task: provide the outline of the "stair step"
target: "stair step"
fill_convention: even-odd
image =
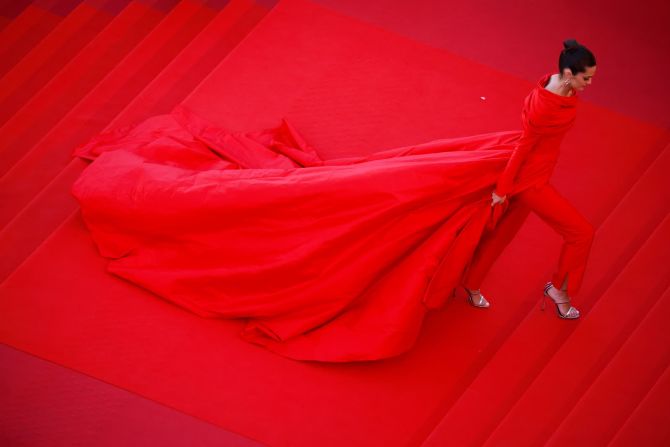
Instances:
[[[83,160],[77,159],[64,169],[18,214],[0,232],[0,251],[4,252],[0,260],[0,284],[4,281],[35,249],[70,215],[78,208],[78,204],[73,196],[69,193],[69,189],[87,164]]]
[[[133,1],[119,15],[114,18],[104,30],[73,59],[48,83],[41,89],[9,120],[0,129],[0,176],[4,174],[57,123],[75,105],[111,71],[163,18],[162,13],[138,1]]]
[[[56,26],[53,30],[7,73],[0,80],[0,126],[8,120],[41,88],[49,82],[63,67],[67,63],[111,21],[115,15],[97,8],[86,2],[82,2]]]
[[[1,16],[0,17],[0,34],[4,29],[11,21],[11,19],[7,17]]]
[[[109,129],[139,122],[151,116],[168,113],[190,93],[228,54],[255,26],[267,13],[268,9],[253,0],[231,0],[225,7],[187,46],[175,59],[146,86],[105,128]]]
[[[670,276],[670,253],[667,249],[670,244],[670,216],[666,208],[666,216],[625,268],[607,288],[602,290],[602,295],[592,310],[582,317],[584,321],[578,322],[574,331],[523,394],[488,439],[484,445],[500,445],[515,441],[517,445],[537,445],[546,441],[556,428],[556,422],[563,418],[623,344],[660,295],[667,289]],[[522,431],[524,435],[523,442],[519,442],[519,435]]]
[[[32,2],[15,18],[3,29],[0,35],[0,76],[4,75],[34,47],[38,43],[44,38],[63,20],[63,16],[53,11],[48,8],[44,8]]]
[[[10,20],[14,19],[24,11],[34,0],[14,0],[12,1],[7,1],[0,3],[0,16],[2,16],[10,19]]]
[[[637,445],[648,447],[664,447],[670,445],[670,426],[667,422],[667,416],[670,412],[670,366],[667,366],[664,372],[635,410],[621,427],[619,431],[608,445],[612,447],[625,447]]]
[[[666,315],[665,311],[670,307],[670,287],[654,301],[646,316],[599,376],[582,396],[571,412],[563,418],[546,445],[550,446],[581,445],[587,446],[606,445],[652,387],[670,363],[670,333],[667,329]],[[631,300],[638,299],[634,295]]]
[[[520,393],[530,384],[553,354],[575,328],[571,322],[558,321],[555,315],[549,317],[556,320],[548,324],[545,318],[539,318],[535,307],[531,314],[516,326],[508,339],[500,341],[498,349],[451,408],[444,415],[425,442],[425,446],[440,446],[447,442],[457,445],[481,445],[519,397]],[[659,205],[670,203],[670,190],[667,186],[667,172],[670,167],[670,146],[667,146],[642,174],[619,204],[602,223],[597,231],[581,296],[592,296],[596,298],[600,295],[597,291],[602,290],[612,281],[666,215],[669,208]],[[583,299],[578,304],[579,309],[587,312],[591,305]],[[648,193],[655,190],[660,196]]]

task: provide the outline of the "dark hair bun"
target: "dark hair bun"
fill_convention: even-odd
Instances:
[[[559,59],[559,73],[562,73],[568,67],[574,76],[579,73],[585,72],[586,68],[596,66],[595,55],[583,45],[579,43],[574,39],[567,39],[563,41],[564,49],[560,52]]]
[[[569,50],[574,48],[578,48],[580,46],[578,42],[574,39],[568,39],[563,42],[564,48],[565,50]]]

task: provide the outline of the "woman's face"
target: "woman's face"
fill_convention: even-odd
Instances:
[[[572,88],[580,92],[584,90],[587,86],[591,84],[593,76],[596,70],[596,66],[591,67],[587,67],[585,72],[577,73],[576,75],[572,75],[569,69],[566,69],[565,75],[567,75],[570,80],[570,84]]]

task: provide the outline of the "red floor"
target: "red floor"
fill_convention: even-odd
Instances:
[[[254,441],[271,446],[618,445],[668,445],[670,428],[661,415],[670,414],[670,335],[664,325],[670,275],[670,183],[670,141],[667,90],[660,89],[670,43],[665,25],[670,9],[660,0],[631,12],[609,2],[563,2],[568,14],[559,22],[527,0],[510,7],[484,0],[460,4],[425,0],[416,2],[301,0],[259,1],[83,1],[58,10],[43,0],[0,11],[9,20],[0,31],[1,50],[13,57],[0,80],[3,123],[0,129],[0,341],[5,343],[1,381],[5,411],[0,413],[0,439],[11,445],[69,445],[91,441],[93,429],[114,434],[110,446],[169,440],[175,445],[251,445]],[[565,140],[553,182],[598,229],[582,292],[574,299],[584,316],[572,323],[537,309],[543,284],[555,266],[561,240],[534,215],[493,268],[483,287],[494,306],[486,312],[467,306],[462,295],[428,316],[417,344],[411,352],[385,361],[335,365],[289,361],[239,339],[240,321],[203,320],[109,274],[83,225],[69,187],[85,164],[68,156],[72,148],[101,130],[137,121],[184,103],[212,121],[236,130],[268,128],[287,116],[324,158],[358,154],[440,138],[519,128],[521,100],[538,76],[553,69],[561,40],[572,36],[592,47],[600,63],[593,85],[584,94],[576,126]],[[54,398],[43,384],[69,374],[73,383],[86,378],[88,386],[61,388],[68,398]],[[109,422],[117,413],[96,396],[118,395],[136,417]],[[14,44],[36,26],[47,30],[26,48]],[[646,70],[639,74],[627,58],[632,50],[640,47]],[[181,437],[157,430],[176,421]],[[75,417],[89,407],[103,419]],[[67,37],[88,32],[86,43]],[[85,28],[92,19],[100,29]]]

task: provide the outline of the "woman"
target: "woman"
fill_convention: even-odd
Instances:
[[[563,236],[564,241],[557,269],[551,281],[547,282],[544,289],[544,298],[549,297],[554,301],[559,317],[569,319],[579,318],[579,311],[570,304],[570,297],[579,291],[594,233],[593,226],[553,188],[547,181],[557,159],[560,140],[573,122],[577,99],[576,91],[583,91],[591,82],[596,70],[596,59],[589,50],[574,40],[566,40],[558,61],[559,73],[542,77],[535,88],[526,99],[523,113],[524,133],[492,193],[492,206],[503,203],[509,194],[509,208],[497,227],[484,235],[464,280],[465,287],[470,303],[477,307],[487,308],[490,304],[481,293],[479,288],[484,276],[505,246],[509,243],[531,210]],[[514,187],[515,178],[541,169],[545,173],[533,187],[520,191]]]
[[[437,140],[356,157],[324,160],[285,119],[275,128],[254,132],[228,132],[179,105],[168,115],[154,116],[139,124],[104,132],[74,150],[74,155],[92,161],[71,188],[79,203],[83,218],[101,254],[109,259],[107,270],[201,316],[212,318],[245,318],[241,337],[291,359],[335,362],[378,359],[397,355],[413,347],[427,310],[441,307],[461,281],[486,228],[492,230],[518,222],[522,204],[535,203],[552,196],[535,188],[547,180],[547,163],[535,170],[529,162],[541,150],[529,151],[537,123],[529,119],[524,132],[516,130]],[[552,115],[552,100],[548,105],[532,102],[529,112],[547,110],[542,119],[561,128],[565,117]],[[488,261],[485,250],[470,267],[468,286],[478,287],[477,273]],[[584,78],[576,69],[574,78],[565,73],[549,87],[554,89],[567,79],[577,89]],[[541,99],[575,100],[559,94],[562,88]],[[556,147],[560,136],[541,136]],[[490,190],[498,185],[493,205],[490,201]]]

